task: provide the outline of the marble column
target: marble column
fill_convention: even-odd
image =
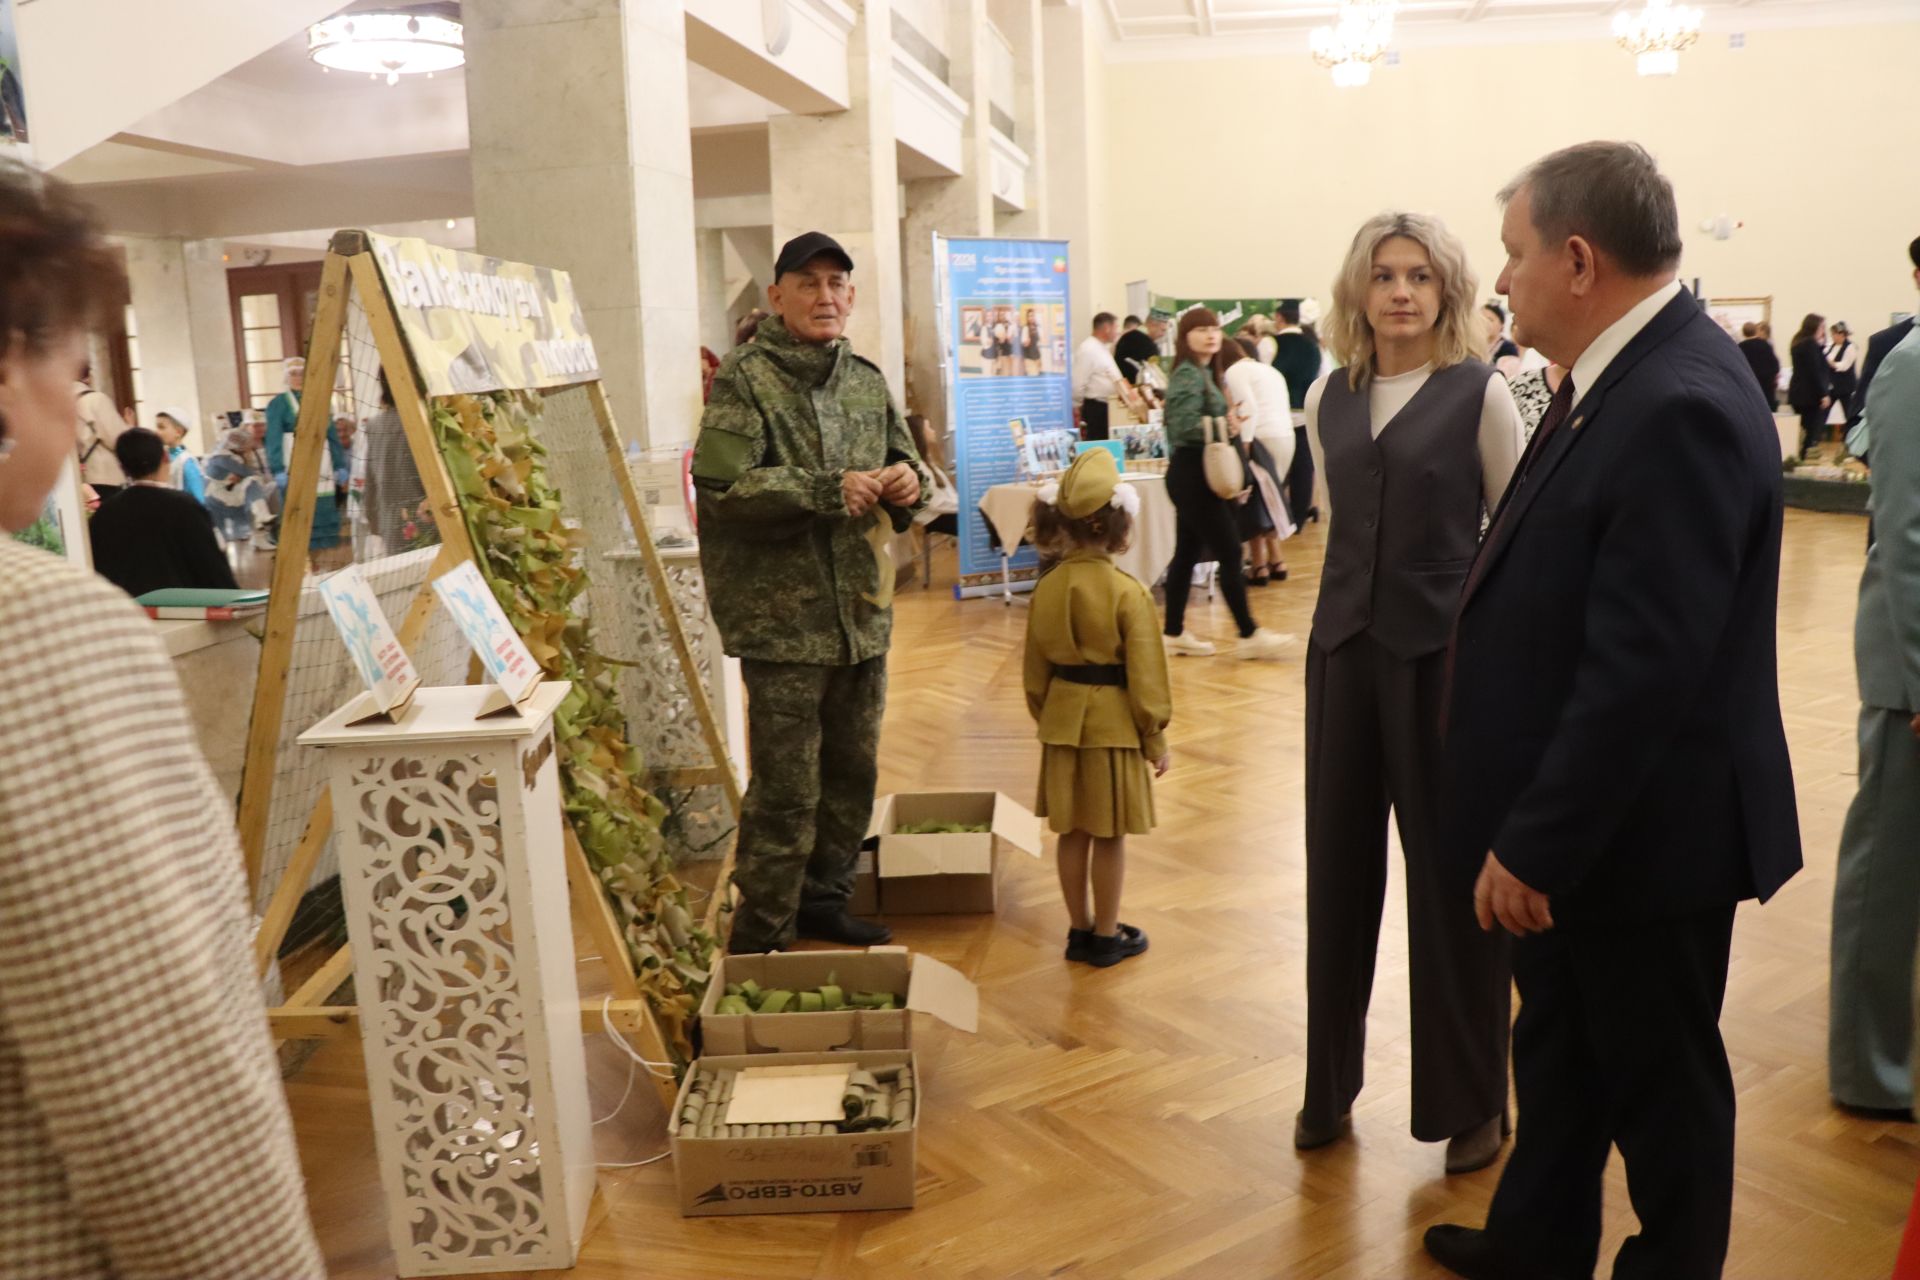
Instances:
[[[208,451],[218,440],[208,416],[240,406],[237,360],[225,267],[220,241],[186,241],[172,238],[133,236],[124,238],[139,357],[141,426],[151,426],[156,412],[175,409],[187,416],[188,447],[199,454]]]
[[[464,0],[466,71],[477,245],[481,253],[568,270],[577,291],[622,436],[652,447],[689,441],[698,426],[700,315],[696,264],[684,0]]]
[[[935,284],[934,233],[949,237],[992,236],[995,230],[992,185],[991,118],[989,91],[987,0],[949,0],[947,38],[950,86],[968,102],[968,115],[962,127],[963,171],[959,176],[916,179],[905,184],[906,206],[903,225],[908,353],[907,401],[912,411],[926,414],[940,436],[948,429]]]
[[[1014,92],[1015,142],[1029,157],[1024,209],[1000,216],[999,233],[1009,237],[1043,238],[1054,234],[1049,216],[1047,124],[1048,103],[1046,91],[1042,0],[1002,0],[1003,30],[1013,53],[1015,79]]]
[[[825,115],[775,115],[769,122],[773,233],[775,248],[803,231],[820,230],[840,241],[855,262],[856,305],[847,331],[855,350],[881,368],[897,401],[905,399],[900,202],[893,103],[891,12],[889,0],[846,0],[860,16],[848,42],[849,110]]]
[[[1105,66],[1102,50],[1104,17],[1093,4],[1047,7],[1044,11],[1044,69],[1047,98],[1044,114],[1045,163],[1029,183],[1029,190],[1043,190],[1050,234],[1069,241],[1071,308],[1077,342],[1098,310],[1127,313],[1124,280],[1110,278],[1108,265],[1101,256],[1105,249],[1105,214],[1102,195],[1107,189],[1109,172]],[[1123,164],[1138,158],[1122,156]]]

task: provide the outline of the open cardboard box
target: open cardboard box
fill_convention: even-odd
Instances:
[[[879,799],[869,833],[879,839],[877,866],[881,912],[885,915],[991,913],[995,908],[995,869],[1008,848],[1039,858],[1044,850],[1040,821],[1031,811],[1002,793],[987,791],[897,793]],[[908,835],[897,829],[929,822],[986,826],[990,830],[974,833]]]
[[[817,1053],[839,1050],[903,1050],[911,1046],[912,1012],[924,1012],[968,1033],[978,1030],[979,990],[956,970],[928,956],[910,954],[904,947],[878,947],[865,951],[807,951],[722,956],[717,962],[698,1013],[703,1054]],[[833,978],[846,991],[892,992],[903,1006],[892,1010],[849,1009],[811,1013],[719,1014],[715,1010],[728,985],[754,980],[762,989],[813,990]]]
[[[915,1197],[918,1119],[924,1087],[916,1060],[909,1050],[783,1055],[708,1055],[696,1061],[694,1069],[739,1070],[770,1065],[844,1064],[868,1069],[905,1064],[913,1068],[916,1088],[913,1118],[905,1128],[855,1133],[740,1139],[671,1137],[682,1216],[700,1216],[913,1208]],[[690,1069],[670,1114],[678,1115],[695,1076]]]

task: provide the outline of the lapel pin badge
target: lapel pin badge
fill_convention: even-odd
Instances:
[[[1583,415],[1573,418],[1569,428],[1570,431],[1579,429],[1585,420]]]

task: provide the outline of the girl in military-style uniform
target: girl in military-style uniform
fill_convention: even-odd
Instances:
[[[1111,556],[1127,546],[1140,501],[1106,450],[1088,450],[1077,457],[1055,490],[1042,490],[1034,515],[1034,543],[1052,564],[1032,593],[1023,681],[1030,711],[1038,722],[1042,759],[1037,810],[1059,836],[1057,865],[1071,924],[1065,958],[1106,967],[1148,949],[1143,931],[1118,921],[1127,834],[1149,834],[1155,825],[1150,777],[1164,775],[1171,761],[1165,733],[1171,713],[1168,672],[1157,613],[1147,588],[1114,565]]]

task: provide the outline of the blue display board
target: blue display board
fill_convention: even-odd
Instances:
[[[950,422],[954,430],[955,476],[961,515],[958,594],[969,594],[999,581],[1003,563],[978,506],[981,496],[994,485],[1018,481],[1034,471],[1063,468],[1072,451],[1060,434],[1072,435],[1068,245],[1059,240],[935,239],[935,254]],[[1031,577],[1038,560],[1030,547],[1022,547],[1011,563],[1020,576]]]

